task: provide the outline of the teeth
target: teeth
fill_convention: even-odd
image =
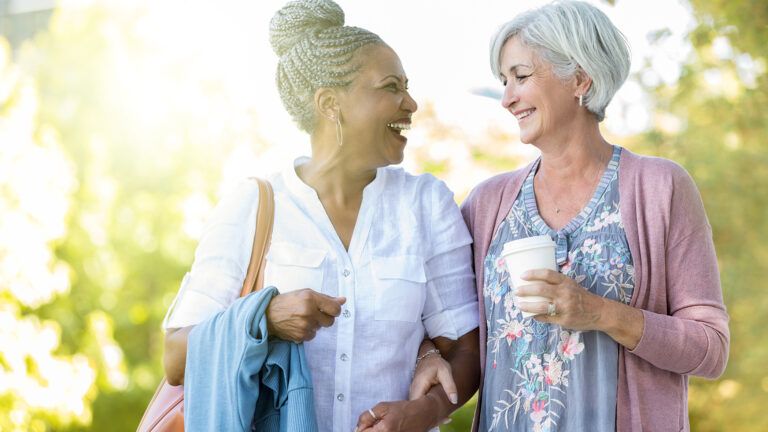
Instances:
[[[404,130],[410,130],[411,128],[411,124],[407,123],[390,123],[386,126],[393,128],[393,129]]]
[[[520,120],[530,115],[534,110],[532,109],[528,110],[527,110],[521,113],[517,116],[517,119]]]

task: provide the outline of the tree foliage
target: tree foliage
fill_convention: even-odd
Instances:
[[[62,150],[56,130],[49,125],[35,122],[39,107],[34,82],[24,76],[10,60],[10,49],[6,42],[0,38],[0,159],[0,413],[0,430],[18,431],[44,430],[46,425],[89,424],[91,417],[95,372],[85,352],[61,352],[62,324],[39,315],[42,307],[70,289],[70,269],[65,262],[53,254],[51,249],[67,235],[66,217],[71,207],[70,197],[75,185],[72,166]]]
[[[768,349],[762,329],[768,307],[763,278],[768,270],[768,226],[764,222],[768,216],[768,195],[762,190],[768,182],[768,123],[764,111],[768,103],[768,77],[765,72],[768,53],[768,3],[757,0],[734,2],[718,0],[693,0],[691,4],[697,24],[689,36],[693,49],[689,58],[685,59],[679,80],[673,85],[648,86],[655,103],[655,123],[650,131],[635,138],[632,143],[644,152],[671,158],[682,164],[693,176],[702,194],[713,231],[720,267],[724,295],[730,316],[731,342],[730,360],[725,375],[718,381],[693,380],[689,397],[692,430],[706,431],[725,430],[767,430],[768,419],[760,414],[768,399],[768,379],[763,366],[768,360]]]
[[[85,6],[63,7],[56,10],[49,29],[20,51],[20,68],[12,63],[6,45],[0,46],[0,430],[134,430],[160,376],[161,334],[159,325],[190,263],[201,221],[214,202],[228,156],[241,142],[258,151],[263,145],[250,112],[236,103],[227,76],[203,67],[210,52],[196,46],[182,51],[147,37],[146,27],[157,20],[140,6],[92,3]],[[691,0],[697,24],[688,37],[693,48],[676,83],[646,85],[653,103],[653,126],[647,132],[617,142],[640,152],[672,158],[688,169],[701,190],[713,229],[732,330],[731,359],[724,378],[716,381],[693,379],[689,398],[693,430],[768,430],[768,419],[759,414],[768,400],[768,377],[763,371],[768,352],[761,330],[768,304],[761,279],[768,262],[768,195],[760,190],[768,181],[768,123],[762,110],[768,105],[766,63],[768,32],[768,2],[754,0],[738,2]],[[493,129],[480,136],[470,136],[457,125],[445,124],[427,102],[417,114],[424,145],[412,150],[413,166],[445,178],[461,198],[480,179],[518,166],[522,161],[510,150],[518,138]],[[442,430],[467,431],[474,406],[470,402]],[[654,72],[649,64],[637,77]],[[655,34],[661,44],[667,31]]]
[[[37,109],[25,118],[13,117],[9,123],[27,127],[27,146],[21,149],[38,157],[21,166],[16,159],[6,162],[20,174],[12,178],[0,163],[3,229],[19,229],[5,212],[7,199],[12,211],[26,203],[17,196],[25,192],[42,201],[41,209],[57,223],[55,232],[34,245],[53,257],[36,264],[60,279],[64,265],[63,288],[49,288],[43,301],[28,300],[0,275],[4,323],[9,315],[14,328],[26,324],[30,333],[45,335],[52,351],[75,370],[61,375],[77,381],[55,403],[80,403],[85,408],[77,415],[55,405],[35,407],[0,378],[0,411],[12,412],[19,431],[46,426],[58,429],[134,430],[161,375],[162,334],[159,325],[189,265],[201,222],[215,200],[226,159],[238,143],[246,142],[258,149],[259,139],[253,130],[242,126],[243,113],[222,83],[227,77],[207,77],[205,69],[185,70],[210,52],[202,50],[196,55],[181,54],[146,37],[137,23],[154,19],[139,7],[126,9],[117,4],[62,7],[55,12],[49,30],[21,49],[19,74],[39,90],[16,104],[31,100]],[[7,347],[2,327],[0,371],[15,368],[15,357],[27,358],[27,379],[34,379],[50,368],[26,354],[21,345]],[[4,245],[2,236],[0,252],[4,264],[24,260],[19,244]],[[22,268],[27,277],[41,274],[27,285],[43,287],[48,282],[37,268]],[[15,156],[11,149],[3,139],[0,159]],[[3,76],[3,88],[14,84]],[[19,93],[11,90],[11,103]]]

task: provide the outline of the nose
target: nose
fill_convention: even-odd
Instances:
[[[418,104],[416,102],[412,97],[408,91],[405,91],[404,94],[405,96],[403,100],[401,106],[402,104],[403,109],[411,113],[412,113],[416,112],[418,108]]]
[[[502,106],[506,109],[511,109],[512,105],[516,103],[519,99],[516,94],[515,87],[513,80],[509,80],[505,86],[501,101]]]

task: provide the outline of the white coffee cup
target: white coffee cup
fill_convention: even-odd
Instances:
[[[510,286],[515,290],[522,286],[531,284],[533,282],[520,279],[521,275],[528,270],[543,269],[557,270],[555,254],[555,243],[548,235],[542,235],[506,242],[501,253],[506,268],[510,276]],[[515,296],[516,303],[550,302],[550,298],[538,296]],[[527,318],[536,314],[522,311],[522,315]]]

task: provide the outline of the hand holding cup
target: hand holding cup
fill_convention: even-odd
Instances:
[[[526,271],[532,270],[545,269],[557,271],[555,256],[555,244],[549,236],[543,235],[514,240],[506,243],[502,250],[502,257],[510,277],[510,286],[514,291],[515,301],[518,306],[528,303],[551,303],[551,298],[540,296],[517,296],[517,290],[522,287],[534,283],[521,278]],[[537,313],[522,311],[523,318],[529,318]]]

